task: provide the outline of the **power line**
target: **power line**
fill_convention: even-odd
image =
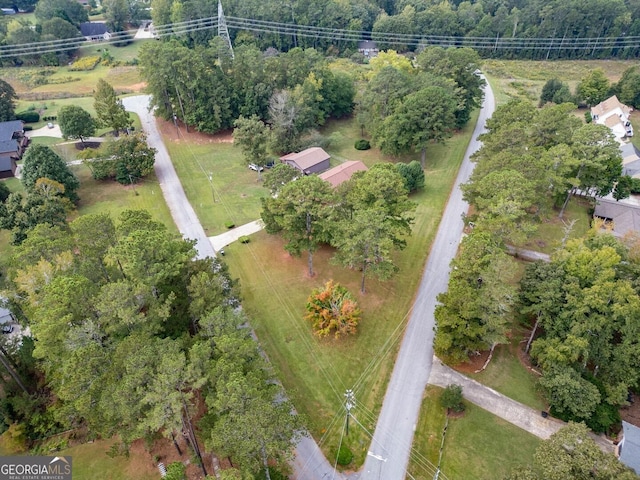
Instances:
[[[226,16],[226,27],[257,32],[305,37],[332,41],[358,41],[364,38],[373,37],[378,41],[393,45],[404,45],[414,47],[431,46],[454,47],[468,47],[476,49],[509,50],[540,50],[555,51],[604,50],[612,48],[636,48],[640,46],[640,36],[600,37],[577,37],[571,38],[561,37],[495,37],[428,35],[420,35],[369,31],[322,27]],[[92,43],[79,43],[80,39],[76,38],[0,46],[0,58],[48,53],[53,53],[96,45]],[[156,37],[187,34],[198,31],[223,27],[218,17],[207,17],[198,19],[161,25],[155,28]],[[110,39],[99,44],[112,44],[131,39],[136,30],[113,33]]]

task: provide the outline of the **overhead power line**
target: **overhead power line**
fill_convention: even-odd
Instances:
[[[542,50],[553,51],[590,50],[594,51],[615,48],[640,48],[640,36],[600,37],[533,37],[529,38],[517,37],[493,37],[402,34],[389,32],[375,32],[303,25],[237,17],[226,16],[226,27],[232,29],[326,40],[333,42],[348,41],[356,41],[372,37],[376,40],[391,45],[405,45],[410,47],[431,46],[454,47],[468,47],[476,49],[507,50]],[[79,38],[74,38],[12,45],[0,46],[0,58],[67,51],[94,45],[94,42],[86,42]],[[215,16],[157,26],[155,32],[157,37],[188,34],[197,31],[220,28],[219,16]],[[123,32],[115,32],[109,40],[100,42],[101,45],[119,43],[134,36],[135,29]]]

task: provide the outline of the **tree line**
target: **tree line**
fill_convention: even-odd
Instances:
[[[329,35],[306,35],[303,26],[308,25],[351,32],[368,32],[371,38],[378,41],[380,49],[413,50],[419,47],[422,37],[433,36],[457,37],[461,46],[464,39],[484,38],[478,49],[481,56],[507,58],[549,59],[592,58],[636,58],[640,52],[637,45],[626,43],[626,38],[640,35],[640,9],[635,3],[622,0],[559,1],[535,0],[490,0],[468,1],[450,0],[439,2],[424,0],[351,0],[347,2],[312,0],[284,2],[248,0],[229,0],[223,3],[227,16],[302,26],[299,32],[290,28],[286,34],[279,33],[277,26],[252,30],[251,26],[232,28],[230,32],[234,44],[250,41],[256,43],[261,50],[271,47],[284,51],[297,47],[309,47],[345,56],[357,54],[357,40],[337,40]],[[188,1],[152,0],[152,17],[156,26],[168,25],[173,22],[195,22],[199,19],[217,16],[217,0]],[[196,30],[183,35],[186,43],[206,45],[217,33],[212,30]],[[497,40],[514,38],[530,40],[528,46],[496,49]],[[570,46],[570,40],[584,37],[591,40],[578,48]],[[539,38],[555,38],[554,43],[541,45]],[[598,42],[617,40],[608,44],[606,48],[598,48]],[[393,42],[391,35],[402,36]]]
[[[265,470],[268,462],[281,464],[287,459],[302,423],[289,402],[282,399],[281,388],[273,382],[273,373],[261,355],[240,310],[238,284],[229,275],[226,265],[215,259],[194,260],[194,243],[177,237],[143,211],[126,210],[114,222],[107,214],[85,215],[66,225],[40,224],[28,232],[25,240],[13,249],[8,270],[10,306],[30,328],[34,342],[28,340],[4,353],[16,363],[24,385],[23,392],[2,373],[4,388],[11,391],[0,406],[4,427],[20,425],[25,445],[41,437],[68,428],[87,427],[92,434],[108,438],[118,433],[124,450],[137,438],[153,439],[159,433],[171,440],[180,453],[178,438],[184,436],[206,475],[201,448],[194,431],[197,423],[205,449],[232,457],[234,466],[246,474]],[[204,417],[194,414],[206,405]]]
[[[620,188],[622,164],[618,144],[606,126],[585,123],[573,114],[573,104],[548,104],[538,110],[530,102],[512,101],[497,109],[481,138],[483,145],[473,158],[477,164],[469,182],[462,186],[464,198],[472,205],[472,213],[466,219],[472,230],[462,241],[459,256],[453,261],[448,291],[439,296],[440,305],[436,309],[437,328],[434,345],[437,354],[452,361],[463,361],[476,352],[491,349],[507,340],[513,317],[518,314],[532,330],[525,349],[542,373],[539,383],[555,415],[566,420],[584,421],[595,431],[605,431],[619,421],[618,408],[626,404],[629,391],[640,389],[640,370],[635,363],[640,350],[637,340],[640,317],[635,309],[640,299],[636,278],[638,265],[637,239],[619,240],[608,234],[597,233],[597,225],[584,239],[568,240],[568,229],[560,249],[551,257],[551,262],[527,264],[524,275],[519,281],[513,258],[507,255],[505,244],[521,245],[534,236],[541,223],[553,215],[562,215],[570,196],[576,192],[587,197],[606,195],[612,192],[617,199],[629,194]]]

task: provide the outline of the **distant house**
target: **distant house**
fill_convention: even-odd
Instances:
[[[86,40],[91,41],[98,41],[109,40],[111,37],[111,33],[108,32],[107,27],[105,23],[97,22],[85,22],[80,24],[80,29],[82,36],[84,36]]]
[[[636,474],[640,475],[640,428],[625,421],[622,421],[623,437],[616,448],[616,454],[621,462],[635,471]]]
[[[612,229],[611,233],[619,237],[631,232],[640,232],[640,202],[634,194],[628,198],[617,201],[610,195],[609,196],[596,198],[596,204],[593,216],[612,223]]]
[[[371,40],[364,41],[360,41],[358,44],[358,51],[366,57],[371,58],[377,56],[379,52],[376,42]]]
[[[16,11],[12,8],[0,8],[0,12],[1,11],[3,15],[15,15],[16,13]]]
[[[0,122],[0,178],[14,177],[17,166],[16,163],[21,157],[28,144],[28,139],[24,135],[24,123],[19,119],[14,121]]]
[[[334,188],[350,179],[353,174],[358,171],[366,171],[367,167],[360,161],[347,161],[320,174],[319,177],[324,180],[330,183]]]
[[[615,95],[591,108],[592,120],[596,123],[605,125],[611,129],[615,136],[619,139],[633,136],[633,129],[629,117],[633,109],[621,103]]]
[[[631,143],[622,143],[620,146],[621,158],[622,156],[623,169],[622,174],[630,176],[636,178],[640,178],[640,151]]]
[[[15,323],[16,321],[15,317],[14,316],[11,311],[7,309],[0,306],[0,326],[7,324]]]
[[[328,169],[330,165],[330,155],[325,152],[321,147],[312,147],[297,153],[291,153],[280,158],[281,162],[285,163],[298,170],[305,175],[322,172]]]

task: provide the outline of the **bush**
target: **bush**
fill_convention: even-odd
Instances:
[[[40,116],[38,112],[36,111],[24,111],[16,114],[16,118],[17,120],[21,120],[27,123],[35,123],[39,121],[40,120]]]
[[[337,463],[342,466],[346,466],[350,464],[353,458],[353,454],[351,450],[345,445],[341,445],[337,457]]]
[[[88,57],[83,57],[79,59],[72,63],[72,64],[69,68],[70,71],[88,71],[93,70],[100,61],[102,57],[98,56],[86,56]]]
[[[231,229],[235,227],[235,223],[231,221],[227,221],[226,223],[225,221],[225,227],[229,229]]]
[[[592,115],[590,111],[586,111],[584,115],[586,123],[592,123]]]
[[[27,125],[23,127],[24,132],[25,131],[29,131],[33,130],[33,127],[29,125]]]
[[[237,239],[241,242],[240,243],[246,244],[250,242],[250,237],[246,236],[242,236]]]
[[[371,148],[370,142],[368,140],[364,139],[360,139],[355,142],[354,146],[356,150],[367,150]]]
[[[441,395],[439,400],[442,407],[444,408],[453,410],[455,412],[463,412],[465,408],[463,401],[462,391],[462,387],[460,385],[452,384],[453,385],[448,385]]]

